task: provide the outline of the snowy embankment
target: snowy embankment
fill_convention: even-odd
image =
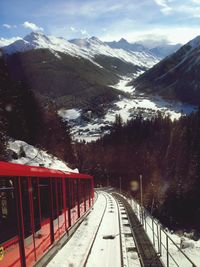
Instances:
[[[64,161],[60,160],[56,157],[47,153],[47,152],[30,145],[23,141],[17,140],[13,141],[9,141],[8,144],[8,148],[10,156],[10,161],[14,163],[22,164],[32,166],[40,166],[53,169],[71,172],[76,172],[77,174],[78,170],[76,169],[74,170],[70,169]]]

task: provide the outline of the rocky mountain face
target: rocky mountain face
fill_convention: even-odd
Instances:
[[[199,105],[200,103],[200,62],[200,35],[194,39],[183,46],[176,52],[163,60],[135,80],[131,84],[135,87],[137,92],[144,92],[150,94],[156,94],[164,97],[170,99],[176,99],[181,101]]]
[[[182,45],[181,44],[177,44],[173,45],[174,44],[169,45],[171,44],[167,44],[162,46],[157,46],[153,48],[150,49],[150,52],[154,55],[162,59],[172,54],[178,50]]]

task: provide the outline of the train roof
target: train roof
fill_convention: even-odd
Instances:
[[[76,173],[58,170],[51,169],[43,167],[34,166],[30,166],[19,164],[12,163],[6,162],[1,162],[0,160],[0,176],[14,176],[33,177],[56,177],[71,178],[88,179],[92,179],[93,177],[89,175],[80,173]]]

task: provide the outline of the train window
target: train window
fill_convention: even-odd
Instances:
[[[63,208],[64,208],[63,201],[63,192],[62,183],[62,179],[58,179],[57,183],[58,191],[58,207],[59,215],[62,214]]]
[[[4,178],[0,177],[0,227],[1,231],[0,240],[0,244],[3,243],[8,240],[17,235],[17,222],[15,221],[17,217],[16,210],[16,197],[14,188],[15,186],[16,181],[15,179],[17,178]]]
[[[35,231],[38,231],[39,230],[41,225],[40,224],[40,216],[39,199],[39,192],[38,187],[39,183],[38,182],[38,178],[33,178],[31,179],[32,185],[32,195],[33,201],[34,217],[34,221]]]
[[[65,182],[65,187],[66,197],[66,201],[65,205],[66,203],[66,208],[70,208],[71,207],[70,200],[71,200],[70,197],[70,183],[69,179],[66,179]]]
[[[57,204],[57,179],[55,178],[51,180],[52,186],[52,192],[53,208],[53,219],[54,219],[58,217],[57,206],[58,202]]]
[[[50,216],[50,192],[49,183],[49,179],[45,178],[41,178],[39,179],[40,197],[41,213],[41,217],[42,221],[49,218]]]
[[[22,177],[21,180],[21,184],[22,200],[23,206],[22,204],[23,210],[24,227],[25,237],[26,237],[32,234],[31,226],[30,213],[30,203],[29,198],[28,183],[28,179],[26,177]]]

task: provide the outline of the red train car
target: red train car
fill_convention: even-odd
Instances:
[[[66,172],[39,167],[35,167],[9,163],[0,162],[0,267],[5,267],[32,266],[62,237],[91,206],[93,202],[94,193],[93,188],[93,177],[85,174]]]

